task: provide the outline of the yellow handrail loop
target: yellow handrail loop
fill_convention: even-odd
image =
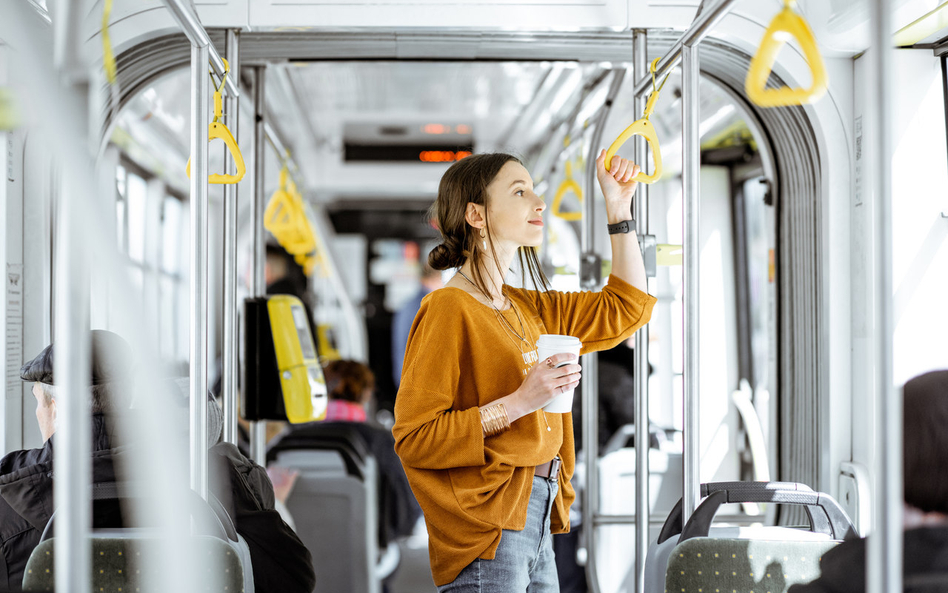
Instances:
[[[652,61],[650,68],[653,90],[650,94],[642,118],[634,122],[622,132],[619,136],[610,146],[606,152],[605,161],[605,167],[608,172],[611,168],[611,161],[623,144],[633,136],[638,135],[645,138],[652,152],[654,164],[654,169],[651,175],[645,173],[645,163],[640,164],[642,170],[631,180],[647,184],[653,184],[662,177],[662,166],[661,151],[657,133],[649,118],[654,111],[655,104],[663,87],[668,79],[668,74],[660,85],[656,86],[656,67],[660,57]]]
[[[309,277],[318,267],[321,271],[321,275],[325,275],[326,269],[324,257],[319,247],[314,231],[307,215],[301,194],[296,185],[289,177],[287,166],[284,165],[280,173],[280,186],[270,198],[264,214],[264,227],[272,233],[279,243],[294,259],[304,269],[304,273]]]
[[[572,177],[572,168],[571,164],[568,160],[565,165],[565,178],[556,191],[551,207],[551,214],[564,220],[569,221],[578,221],[582,219],[582,212],[561,212],[561,207],[563,199],[567,192],[572,191],[577,197],[580,204],[583,204],[583,190],[579,185]]]
[[[222,114],[222,93],[229,70],[229,64],[223,59],[225,70],[220,85],[214,94],[214,119],[209,125],[208,136],[209,142],[215,139],[221,139],[227,147],[233,159],[237,171],[236,174],[210,174],[207,181],[211,184],[236,184],[246,175],[246,166],[241,152],[236,140],[225,124],[220,121]],[[190,158],[189,158],[186,171],[190,179]]]
[[[751,61],[745,81],[745,91],[750,99],[759,107],[772,107],[801,105],[814,102],[823,96],[827,90],[828,78],[824,63],[813,34],[805,19],[793,10],[794,0],[784,0],[784,7],[772,21],[765,32],[758,51]],[[812,82],[809,89],[784,87],[773,89],[767,89],[766,84],[780,50],[792,37],[797,39],[811,70]]]

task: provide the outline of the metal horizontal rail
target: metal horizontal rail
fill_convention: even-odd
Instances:
[[[730,10],[736,0],[721,0],[710,9],[699,11],[690,27],[685,31],[672,47],[661,59],[656,68],[656,77],[662,76],[680,64],[683,45],[696,46],[708,35],[711,30]],[[635,97],[639,97],[651,88],[652,81],[651,72],[646,72],[635,85],[633,91]]]
[[[272,117],[267,109],[265,117],[264,130],[266,139],[277,154],[278,160],[286,164],[290,176],[299,188],[303,188],[303,181],[300,169],[292,157],[288,155],[288,150],[275,129],[268,120]]]
[[[636,524],[636,515],[613,515],[603,514],[594,516],[593,524],[598,526],[607,525],[632,525]],[[649,518],[649,523],[653,525],[662,525],[667,521],[667,516],[662,514],[652,514]]]
[[[597,526],[616,525],[632,525],[636,524],[636,520],[635,515],[621,515],[599,514],[594,517],[593,524]],[[716,518],[719,519],[721,524],[744,526],[748,526],[761,523],[767,518],[763,515],[759,516],[744,515],[738,516],[724,516],[720,515]],[[649,518],[650,525],[662,525],[666,522],[667,518],[666,514],[651,514]]]
[[[209,50],[209,61],[215,73],[219,79],[223,79],[225,70],[224,63],[211,41],[198,16],[189,3],[184,0],[164,0],[165,5],[167,6],[189,40],[195,47],[207,46]],[[226,88],[229,95],[235,97],[240,95],[239,86],[235,81],[236,75],[226,78]]]

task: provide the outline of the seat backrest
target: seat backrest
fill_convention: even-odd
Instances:
[[[226,556],[236,555],[241,577],[240,590],[246,593],[254,593],[253,572],[249,545],[237,532],[233,519],[224,508],[219,499],[211,492],[206,502],[195,491],[189,491],[187,497],[192,536],[203,539],[220,541],[229,551]],[[111,525],[107,527],[93,529],[93,545],[104,547],[93,559],[101,561],[114,552],[121,556],[125,555],[122,551],[123,542],[133,541],[137,547],[152,545],[144,542],[156,541],[155,527],[124,527],[120,525]],[[135,488],[132,483],[100,482],[92,484],[94,502],[115,500],[127,504],[149,504],[147,491],[141,488]],[[41,536],[40,546],[45,546],[55,535],[56,510],[54,510]],[[41,573],[48,575],[52,573],[52,563]],[[95,574],[108,574],[108,569],[98,568]],[[230,573],[229,567],[224,567],[225,572]],[[222,547],[217,544],[208,544],[214,547]],[[136,554],[142,550],[136,549]]]
[[[165,567],[147,561],[157,542],[154,538],[134,535],[91,538],[92,558],[92,591],[133,591],[145,589],[156,580],[155,570],[177,570],[181,567]],[[231,545],[222,539],[208,536],[194,536],[191,541],[205,556],[200,559],[200,568],[205,568],[209,573],[208,587],[201,589],[211,592],[229,593],[245,591],[242,562]],[[55,586],[55,537],[43,541],[34,549],[28,561],[24,575],[23,589],[27,591],[53,591]],[[194,578],[202,578],[207,575],[201,574]]]
[[[667,591],[718,591],[730,593],[742,593],[758,592],[784,593],[792,584],[807,583],[820,576],[820,561],[824,553],[839,543],[834,541],[781,541],[713,538],[709,537],[699,537],[687,540],[675,547],[667,566],[665,587]]]
[[[669,515],[657,540],[651,544],[646,561],[646,591],[653,593],[668,591],[716,590],[743,593],[762,590],[781,593],[792,584],[811,581],[820,574],[819,561],[823,554],[844,538],[856,536],[851,522],[836,502],[827,494],[815,492],[803,484],[775,482],[725,482],[701,485],[701,494],[706,497],[682,527],[681,500]],[[715,514],[723,503],[761,502],[804,506],[810,521],[810,531],[779,527],[759,527],[745,528],[712,526]]]
[[[376,561],[378,557],[378,536],[377,468],[374,458],[368,456],[363,460],[353,459],[351,449],[333,446],[327,449],[290,449],[276,452],[275,464],[298,470],[299,475],[286,504],[295,521],[297,533],[310,552],[320,591],[344,591],[354,593],[378,593],[381,586],[376,574]]]

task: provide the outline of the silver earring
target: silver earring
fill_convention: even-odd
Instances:
[[[487,248],[486,233],[484,229],[480,229],[480,235],[483,240],[483,249],[486,251]]]

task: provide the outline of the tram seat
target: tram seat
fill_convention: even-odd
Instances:
[[[296,532],[311,552],[319,591],[344,591],[354,593],[378,593],[381,589],[381,580],[397,566],[397,560],[388,555],[383,557],[384,571],[379,563],[378,472],[376,463],[361,436],[354,429],[338,423],[319,431],[306,431],[302,435],[291,432],[279,440],[268,452],[268,462],[296,470],[300,473],[286,503],[296,525]]]
[[[237,533],[234,524],[219,501],[212,494],[210,501],[204,501],[192,490],[189,497],[192,532],[185,545],[189,552],[203,555],[196,566],[207,571],[192,577],[207,579],[202,589],[207,591],[255,593],[249,546]],[[149,555],[158,553],[157,547],[162,543],[159,534],[151,527],[111,527],[94,529],[90,541],[92,556],[92,591],[137,591],[156,581],[155,572],[169,569],[158,562],[149,562]],[[56,515],[55,510],[41,536],[40,542],[30,555],[24,574],[23,589],[27,591],[53,591],[55,587],[55,540],[54,531]],[[123,498],[118,491],[130,492],[131,488],[124,488],[115,483],[93,484],[93,501]],[[181,549],[181,543],[174,543],[177,549]]]
[[[755,591],[785,592],[792,584],[809,582],[819,576],[821,556],[842,540],[856,535],[853,525],[837,502],[827,494],[816,492],[801,484],[774,482],[725,482],[701,484],[701,495],[705,498],[682,528],[682,504],[680,500],[666,521],[658,538],[650,547],[646,562],[646,589],[648,593],[707,591],[727,591],[733,593],[748,593]],[[803,505],[810,522],[810,531],[782,527],[743,527],[711,526],[721,504],[749,502]]]
[[[636,511],[636,451],[634,447],[634,425],[629,424],[619,428],[605,445],[600,462],[600,512],[605,515],[633,515]],[[607,593],[634,589],[635,565],[635,555],[628,552],[635,549],[635,524],[606,525],[596,526],[598,542],[596,557],[602,592]],[[653,426],[650,430],[649,469],[649,515],[664,517],[672,510],[673,502],[681,497],[682,471],[682,456],[680,452],[668,452],[659,448],[667,438],[663,431]],[[657,537],[660,524],[650,528],[650,541]]]

